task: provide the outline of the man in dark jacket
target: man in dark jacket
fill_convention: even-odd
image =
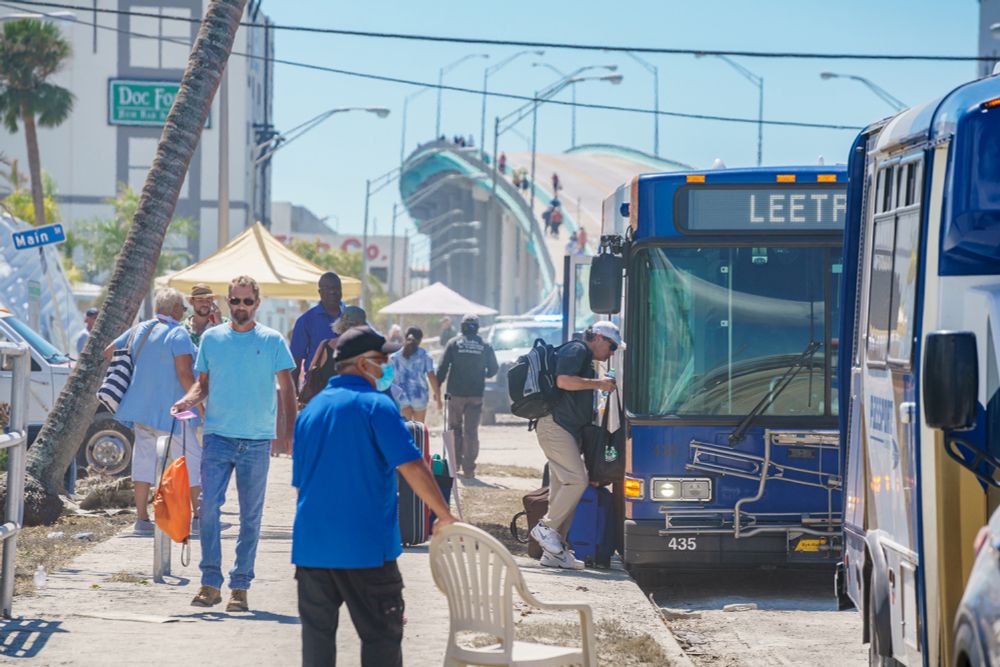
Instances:
[[[499,371],[494,351],[478,334],[479,320],[476,315],[468,314],[463,317],[461,324],[461,335],[451,340],[446,347],[436,374],[439,386],[448,378],[447,393],[450,397],[448,421],[448,428],[454,432],[455,443],[456,469],[461,469],[462,477],[473,478],[479,449],[478,433],[486,378],[492,377]]]

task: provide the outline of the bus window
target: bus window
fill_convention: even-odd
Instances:
[[[630,300],[638,306],[630,309],[633,319],[629,324],[631,353],[627,358],[630,402],[632,414],[654,416],[746,416],[793,364],[797,363],[812,341],[824,343],[804,364],[786,390],[779,395],[764,414],[776,416],[830,416],[833,408],[825,402],[831,380],[828,358],[832,353],[825,335],[830,310],[824,302],[829,250],[822,248],[761,246],[753,247],[670,247],[642,248],[636,252],[630,270]]]
[[[875,222],[874,227],[872,261],[870,276],[869,309],[867,340],[867,359],[870,364],[884,364],[887,354],[892,296],[892,274],[894,235],[894,220],[890,217]]]
[[[912,210],[899,216],[897,221],[892,279],[892,304],[889,310],[890,316],[890,334],[888,356],[891,361],[910,366],[913,331],[913,314],[917,282],[917,275],[919,259],[919,210]],[[916,165],[906,165],[911,168]]]

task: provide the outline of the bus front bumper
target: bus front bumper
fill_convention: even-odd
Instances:
[[[765,533],[737,539],[731,531],[706,533],[691,529],[666,530],[662,520],[628,520],[624,524],[624,564],[630,568],[676,566],[698,568],[755,566],[759,565],[824,564],[833,567],[840,557],[840,537],[835,535],[829,538],[785,532]]]

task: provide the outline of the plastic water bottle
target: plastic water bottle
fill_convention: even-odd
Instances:
[[[39,564],[33,576],[33,584],[36,589],[45,589],[47,582],[47,577],[43,565]]]
[[[611,367],[606,375],[606,377],[611,379],[615,379],[616,373],[616,369],[613,367]],[[605,391],[601,394],[606,400],[610,393],[610,392]]]

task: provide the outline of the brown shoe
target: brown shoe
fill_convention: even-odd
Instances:
[[[229,601],[226,608],[226,612],[244,612],[249,611],[247,597],[247,589],[232,589]]]
[[[191,602],[191,606],[202,607],[210,607],[220,603],[222,599],[220,589],[202,585],[198,593]]]

